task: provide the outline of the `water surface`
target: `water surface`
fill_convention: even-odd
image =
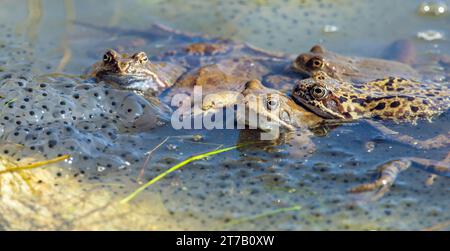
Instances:
[[[27,74],[34,80],[48,86],[3,86],[1,91],[12,90],[8,95],[18,98],[12,110],[4,109],[1,114],[29,114],[20,118],[2,119],[2,151],[5,157],[22,164],[27,157],[37,160],[45,159],[68,153],[74,156],[71,162],[6,178],[14,181],[15,186],[2,188],[0,228],[9,229],[228,229],[253,230],[398,229],[424,229],[449,220],[449,178],[439,177],[431,187],[424,184],[429,174],[418,168],[411,168],[401,174],[392,190],[378,201],[368,201],[368,195],[353,195],[346,192],[350,187],[376,179],[376,167],[387,160],[416,156],[440,160],[450,149],[418,150],[389,140],[365,123],[344,125],[332,130],[327,135],[312,138],[318,150],[306,158],[292,158],[286,145],[274,147],[269,151],[252,148],[239,149],[190,164],[154,185],[128,205],[117,205],[117,201],[138,187],[140,181],[147,181],[189,156],[211,150],[221,145],[235,145],[246,132],[235,130],[174,130],[167,126],[155,129],[129,130],[125,109],[147,103],[137,97],[129,98],[125,92],[110,90],[107,86],[85,83],[76,77],[85,73],[107,48],[122,48],[157,53],[165,41],[154,41],[145,33],[154,21],[185,31],[212,34],[247,42],[268,50],[294,54],[306,51],[317,42],[336,52],[361,56],[381,57],[388,46],[397,39],[410,39],[416,48],[420,59],[441,53],[450,53],[450,45],[445,37],[449,35],[449,15],[431,16],[418,14],[419,1],[256,1],[143,1],[22,1],[2,0],[0,12],[1,33],[0,65],[2,72],[15,71],[21,76]],[[430,123],[423,121],[416,126],[385,123],[395,130],[424,139],[447,132],[450,122],[448,112]],[[38,112],[43,106],[19,106],[31,95],[31,103],[42,105],[46,101],[52,114],[31,125],[33,117],[29,112]],[[78,118],[85,118],[89,123],[74,123],[75,134],[67,134],[65,121],[73,121],[69,116],[54,113],[64,111]],[[426,41],[417,37],[418,32],[429,30],[440,32],[445,36],[442,40]],[[146,153],[169,136],[169,140],[154,152],[142,176],[142,168],[146,161]],[[251,220],[256,215],[300,205],[300,210],[279,213]],[[128,106],[98,108],[97,104],[108,104],[111,97]],[[70,78],[56,76],[41,81],[37,76],[51,73],[71,74]],[[115,124],[106,113],[111,109],[119,116]],[[49,122],[41,132],[33,133],[42,121]],[[50,135],[55,135],[56,147],[49,146]],[[97,29],[80,23],[110,28]],[[25,88],[33,89],[34,94],[24,93]],[[373,142],[374,148],[367,149],[367,142]],[[199,143],[192,135],[202,135]],[[139,116],[149,115],[144,108]],[[90,138],[94,143],[79,143]],[[80,94],[81,99],[74,98],[74,93]],[[48,215],[45,220],[37,215]],[[27,122],[18,126],[18,120]],[[40,97],[45,91],[49,96]],[[228,223],[244,219],[236,224]]]

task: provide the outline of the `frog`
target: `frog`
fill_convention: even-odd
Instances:
[[[101,61],[96,62],[93,66],[89,76],[94,78],[97,81],[103,81],[118,88],[123,89],[131,90],[151,96],[155,96],[175,83],[175,82],[186,70],[183,66],[167,62],[150,61],[146,53],[142,51],[131,54],[119,53],[112,49],[108,49],[104,54]]]
[[[292,92],[293,99],[299,104],[325,119],[337,120],[342,119],[353,121],[363,119],[392,139],[422,149],[430,149],[446,147],[450,144],[450,132],[424,141],[414,139],[412,136],[399,134],[374,120],[390,120],[396,123],[409,123],[413,125],[420,119],[431,121],[434,117],[438,116],[450,108],[450,91],[447,85],[426,83],[426,84],[404,78],[392,77],[370,81],[359,85],[339,80],[329,76],[324,72],[320,71],[312,74],[311,78],[298,81]],[[361,185],[350,190],[355,193],[377,190],[376,197],[380,197],[391,187],[399,173],[406,170],[414,164],[418,164],[431,173],[449,177],[450,165],[449,157],[442,161],[411,157],[403,157],[380,165],[380,177],[373,182]]]
[[[350,119],[354,120],[366,118],[375,118],[385,120],[391,120],[397,122],[408,122],[415,124],[419,118],[429,120],[447,110],[450,106],[450,91],[447,85],[427,83],[423,83],[413,80],[403,78],[393,77],[378,79],[361,84],[356,84],[335,79],[324,72],[320,71],[313,74],[311,78],[305,79],[297,82],[293,90],[292,95],[297,102],[307,107],[317,114],[325,118],[336,119]]]
[[[324,72],[331,77],[340,80],[355,83],[361,83],[380,78],[390,76],[421,80],[422,78],[421,74],[411,66],[403,62],[410,63],[414,62],[410,57],[398,52],[399,55],[394,58],[402,60],[402,62],[391,60],[375,58],[369,58],[353,56],[346,56],[327,50],[324,46],[316,44],[311,48],[309,52],[299,54],[292,63],[291,68],[295,71],[310,77],[312,73],[320,71]],[[404,42],[407,45],[398,45],[398,47],[406,48],[405,51],[413,51],[408,43]]]
[[[315,151],[316,147],[312,140],[314,136],[325,136],[329,130],[339,125],[342,121],[336,123],[330,120],[326,120],[319,116],[298,105],[285,93],[275,89],[265,86],[260,79],[253,79],[246,82],[241,91],[221,91],[209,94],[205,96],[202,102],[202,107],[203,114],[208,113],[214,113],[222,110],[222,108],[230,109],[234,109],[236,114],[235,118],[238,125],[240,125],[240,141],[244,143],[248,141],[256,142],[255,147],[258,149],[267,149],[274,146],[287,145],[287,152],[291,158],[304,158],[311,155]]]
[[[224,59],[216,63],[203,66],[193,70],[183,75],[171,89],[166,93],[165,100],[169,101],[174,95],[182,93],[189,95],[193,94],[194,87],[201,87],[203,96],[212,93],[223,91],[239,91],[243,90],[245,83],[250,80],[255,78],[259,78],[269,73],[270,69],[263,64],[256,61],[250,57],[241,57]]]
[[[102,60],[94,65],[90,75],[96,78],[113,84],[118,87],[141,92],[142,94],[152,96],[160,96],[168,104],[174,95],[183,93],[190,95],[193,90],[194,86],[201,86],[205,94],[217,91],[228,90],[241,90],[246,81],[255,78],[263,78],[269,75],[276,75],[281,77],[280,70],[291,61],[284,53],[267,51],[247,43],[203,34],[197,34],[179,31],[163,25],[156,24],[152,27],[154,37],[160,39],[164,37],[168,40],[161,50],[153,54],[147,54],[142,51],[128,54],[109,49],[104,54]]]

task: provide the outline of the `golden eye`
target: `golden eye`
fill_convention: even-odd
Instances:
[[[277,109],[278,105],[278,101],[275,99],[269,98],[267,101],[267,109],[269,110],[273,110]]]
[[[145,55],[144,55],[140,58],[140,62],[143,63],[149,62],[148,61],[148,57]]]
[[[145,63],[148,62],[148,58],[145,52],[138,52],[140,53],[135,53],[137,54],[133,55],[133,58],[137,60],[141,63]]]
[[[328,93],[328,90],[321,86],[313,86],[310,92],[313,97],[320,100],[326,97]]]
[[[315,57],[311,58],[307,63],[307,66],[312,69],[317,70],[321,69],[324,65],[323,59],[320,57]]]
[[[112,62],[114,58],[114,53],[111,51],[107,51],[103,56],[103,62],[108,63]]]
[[[104,54],[103,59],[103,61],[107,63],[108,62],[112,59],[111,58],[109,54]]]

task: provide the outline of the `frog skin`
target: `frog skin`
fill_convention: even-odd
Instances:
[[[253,60],[252,58],[245,57],[225,59],[217,63],[204,66],[187,73],[177,81],[176,85],[172,87],[164,98],[168,101],[176,94],[183,93],[190,96],[195,86],[202,87],[202,91],[203,95],[223,91],[241,91],[244,87],[245,83],[252,79],[257,78],[269,73],[270,70],[262,64]]]
[[[402,78],[391,77],[384,79],[379,79],[361,84],[354,84],[334,79],[323,72],[316,72],[311,78],[299,81],[295,86],[292,94],[295,100],[313,111],[324,118],[343,119],[350,119],[354,120],[364,118],[374,118],[399,122],[410,122],[414,124],[418,119],[425,119],[429,120],[447,110],[450,106],[450,90],[446,85],[427,83],[422,83]]]
[[[322,45],[316,45],[311,48],[309,52],[300,54],[293,62],[292,65],[293,70],[309,76],[315,72],[322,71],[334,79],[356,83],[361,83],[380,78],[384,78],[388,76],[392,76],[401,78],[416,79],[421,79],[421,75],[409,65],[396,61],[373,58],[368,58],[352,56],[345,56],[326,50]],[[407,58],[409,57],[401,55],[400,58]]]
[[[150,96],[159,94],[162,91],[173,85],[177,79],[181,76],[185,69],[184,67],[174,64],[163,62],[151,62],[148,58],[145,52],[138,52],[131,55],[125,54],[121,54],[111,49],[105,52],[102,60],[94,64],[91,71],[90,76],[94,77],[97,81],[104,81],[119,88],[137,91]]]
[[[395,78],[379,79],[358,85],[334,79],[323,72],[315,72],[311,78],[299,81],[291,92],[295,101],[325,119],[342,119],[351,120],[375,118],[385,120],[415,124],[418,119],[425,119],[429,120],[447,110],[450,104],[450,91],[446,85],[436,84],[425,84],[401,78]],[[418,164],[425,167],[429,172],[449,177],[450,160],[440,161],[409,157],[390,161],[382,165],[380,178],[372,183],[362,185],[350,190],[354,192],[361,192],[379,189],[377,197],[384,194],[393,183],[398,173],[407,169],[413,164]],[[440,135],[424,141],[417,140],[410,136],[397,133],[384,126],[368,119],[369,123],[386,135],[397,141],[419,148],[425,149],[440,148],[450,145],[450,132],[445,135]]]

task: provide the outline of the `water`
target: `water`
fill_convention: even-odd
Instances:
[[[365,123],[344,125],[332,130],[325,136],[312,137],[317,150],[306,158],[294,158],[287,153],[293,149],[285,145],[272,147],[268,150],[245,148],[225,153],[187,165],[154,185],[127,206],[115,203],[139,186],[139,182],[147,181],[189,156],[239,142],[249,132],[233,130],[174,130],[167,126],[151,129],[144,126],[155,111],[151,108],[139,110],[141,106],[153,107],[151,103],[137,96],[79,79],[107,48],[123,48],[127,50],[142,50],[151,55],[170,43],[153,40],[145,33],[154,21],[185,31],[213,34],[248,42],[268,50],[294,54],[306,51],[314,44],[321,43],[331,50],[344,54],[379,57],[390,44],[399,39],[410,39],[417,48],[419,58],[448,52],[449,15],[419,14],[420,1],[281,1],[128,1],[0,1],[1,44],[6,46],[0,50],[1,74],[15,71],[11,84],[2,86],[2,94],[17,98],[11,111],[3,107],[2,156],[20,163],[51,158],[67,153],[74,156],[69,162],[24,174],[2,177],[14,181],[12,187],[2,185],[2,199],[0,228],[9,229],[234,229],[257,230],[390,229],[423,229],[449,220],[448,205],[449,179],[440,176],[431,187],[424,184],[429,173],[417,168],[411,168],[400,175],[391,191],[378,201],[368,201],[368,195],[354,195],[347,192],[350,187],[376,179],[376,166],[387,160],[411,156],[442,159],[450,149],[419,150],[390,141]],[[447,113],[431,122],[420,122],[417,126],[386,124],[395,130],[424,139],[447,132],[450,121]],[[293,206],[302,208],[229,225],[233,221]],[[426,41],[417,37],[417,33],[433,29],[443,34],[443,40]],[[142,169],[146,159],[145,153],[153,149],[168,136],[172,137],[153,153],[143,174]],[[43,108],[25,104],[48,104],[47,116],[36,119],[36,114]],[[50,72],[76,75],[69,77],[36,77]],[[101,30],[85,26],[80,22],[113,29]],[[45,122],[44,132],[29,133]],[[45,86],[36,85],[26,86],[30,79]],[[130,107],[139,111],[133,115],[126,113]],[[191,135],[201,135],[202,140],[198,142]],[[374,147],[367,150],[367,142],[372,142]],[[17,86],[23,76],[25,86]],[[111,105],[112,99],[117,100],[118,106]],[[33,94],[27,93],[27,88],[33,89]],[[52,216],[39,218],[39,214]]]

